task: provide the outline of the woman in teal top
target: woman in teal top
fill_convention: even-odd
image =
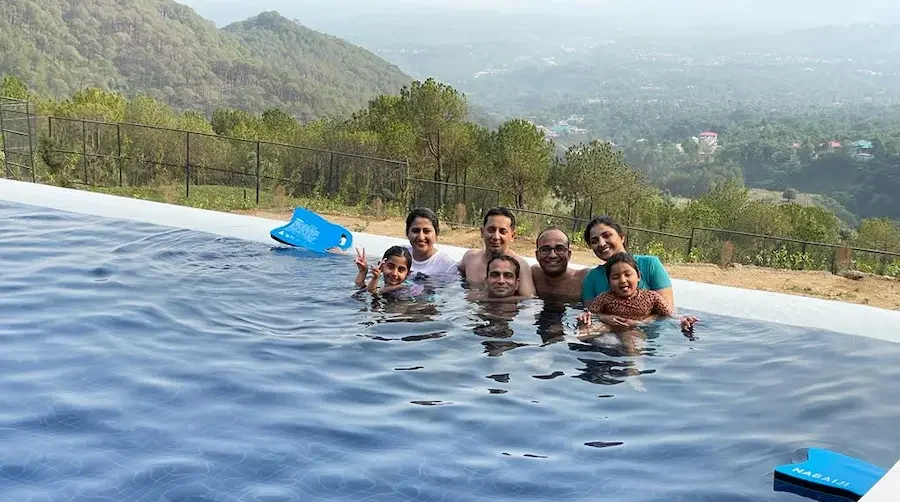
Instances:
[[[624,233],[621,226],[608,216],[600,216],[589,222],[584,232],[584,238],[598,258],[605,262],[615,254],[626,251],[623,242]],[[657,257],[649,255],[633,255],[641,275],[638,288],[656,291],[663,297],[673,310],[675,310],[673,293],[671,280],[663,265]],[[582,299],[585,306],[589,305],[598,295],[609,290],[609,285],[604,265],[600,265],[589,271],[582,284]],[[602,320],[608,324],[607,320]]]

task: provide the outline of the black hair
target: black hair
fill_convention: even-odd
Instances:
[[[434,228],[435,234],[439,234],[439,221],[438,217],[431,209],[422,207],[411,210],[406,219],[406,233],[408,234],[412,224],[416,218],[425,218],[429,220]]]
[[[620,263],[626,263],[635,269],[640,276],[640,272],[636,262],[632,255],[626,252],[621,252],[614,255],[604,264],[607,281],[609,281],[611,276],[611,272],[613,265]]]
[[[408,271],[411,271],[412,265],[412,256],[407,248],[400,246],[396,245],[392,246],[386,250],[383,256],[383,260],[386,260],[391,257],[396,256],[406,259]]]
[[[590,234],[593,227],[600,224],[613,228],[620,236],[624,236],[624,231],[620,225],[608,215],[604,215],[602,216],[596,217],[589,222],[585,228],[584,233],[584,240],[586,244],[590,245]]]
[[[548,226],[541,231],[538,235],[535,241],[536,247],[542,236],[549,231],[553,231],[554,230],[559,231],[564,234],[566,238],[567,244],[569,243],[569,237],[567,233],[561,228],[556,226]]]
[[[491,264],[495,261],[505,261],[513,264],[514,266],[515,275],[517,279],[520,277],[520,265],[518,261],[514,258],[508,255],[501,255],[494,255],[488,262],[486,268],[486,277],[489,276],[490,268]]]
[[[504,207],[498,207],[490,209],[483,217],[483,223],[482,227],[486,226],[488,218],[492,216],[504,216],[510,219],[511,223],[511,228],[514,229],[516,228],[516,220],[514,215],[508,208]]]

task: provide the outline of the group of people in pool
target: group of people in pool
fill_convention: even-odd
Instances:
[[[517,302],[523,299],[537,297],[559,301],[582,301],[587,310],[577,317],[580,327],[616,331],[634,329],[658,317],[675,317],[674,295],[670,278],[658,257],[647,255],[631,255],[624,248],[624,233],[621,226],[608,216],[595,217],[584,229],[584,240],[603,263],[593,268],[573,269],[569,264],[572,254],[569,237],[561,228],[547,227],[537,236],[535,252],[536,265],[530,265],[510,248],[516,237],[516,218],[508,208],[496,207],[484,214],[481,232],[484,248],[468,250],[458,262],[437,248],[440,227],[437,215],[428,208],[416,208],[406,218],[406,234],[410,245],[389,247],[376,265],[370,266],[364,250],[358,248],[356,258],[358,272],[355,282],[358,287],[385,297],[414,298],[424,293],[426,280],[461,277],[475,290],[479,300],[494,302]],[[679,320],[682,330],[691,332],[698,318],[683,315]]]

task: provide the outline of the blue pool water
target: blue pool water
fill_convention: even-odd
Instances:
[[[322,256],[186,231],[0,203],[0,501],[519,501],[787,501],[804,499],[773,490],[771,471],[801,448],[822,445],[888,468],[900,453],[900,344],[704,314],[695,341],[666,326],[630,356],[617,346],[575,343],[567,326],[565,338],[553,338],[553,309],[536,300],[512,314],[466,304],[459,285],[447,286],[436,305],[373,304],[366,296],[354,297],[352,257]],[[562,321],[573,322],[575,312],[567,311]]]

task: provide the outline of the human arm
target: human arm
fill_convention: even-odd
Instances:
[[[371,293],[374,294],[378,292],[378,285],[380,277],[382,272],[383,261],[377,266],[372,268],[372,276],[368,284],[367,290]]]
[[[367,286],[365,281],[368,270],[368,267],[366,259],[365,250],[358,248],[356,250],[357,254],[355,262],[358,268],[358,272],[355,281],[355,286],[362,288]]]
[[[588,311],[584,312],[577,317],[577,320],[580,325],[589,326],[592,324],[592,318],[595,316],[601,323],[614,328],[633,328],[639,326],[642,322],[610,314],[608,309],[613,298],[610,293],[602,293],[588,306]]]
[[[646,256],[646,265],[642,271],[647,288],[659,294],[666,302],[673,311],[675,310],[674,293],[670,276],[661,262],[656,256]]]
[[[670,287],[664,288],[659,290],[655,290],[672,310],[675,308],[674,300],[674,296],[673,289]]]
[[[577,317],[578,325],[591,326],[594,314],[599,318],[603,317],[602,315],[606,302],[606,296],[602,295],[595,299],[587,306],[587,310],[583,312]]]
[[[463,255],[461,259],[457,264],[458,271],[465,277],[466,275],[466,265],[473,250],[467,250]]]
[[[652,314],[667,317],[676,317],[675,309],[671,306],[663,295],[658,292],[650,291],[654,296]],[[695,323],[699,321],[699,318],[692,316],[682,316],[680,319],[681,330],[688,331],[692,330]]]
[[[587,305],[597,297],[600,292],[595,281],[593,279],[595,272],[592,270],[587,272],[582,282],[582,302]]]
[[[520,266],[519,286],[518,291],[519,295],[525,297],[533,297],[535,294],[535,289],[531,267],[523,258],[518,258]]]
[[[459,267],[461,262],[462,261],[458,262],[448,256],[447,259],[447,267],[445,273],[449,275],[457,275],[460,271]]]
[[[654,314],[666,317],[676,317],[676,311],[668,302],[664,296],[660,293],[651,291],[654,295],[654,303],[653,312]],[[681,316],[680,321],[680,326],[683,331],[692,331],[693,325],[699,322],[699,318],[692,316]]]
[[[655,315],[666,317],[670,317],[674,316],[674,310],[661,293],[654,291],[646,291],[652,298],[652,306],[651,313]]]

